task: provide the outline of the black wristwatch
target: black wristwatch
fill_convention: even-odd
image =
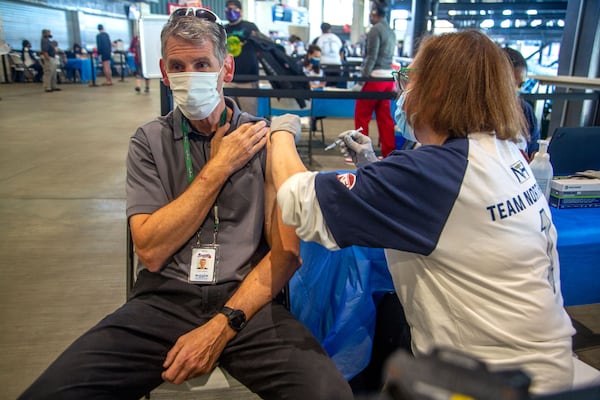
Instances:
[[[228,323],[231,328],[237,332],[241,331],[246,325],[246,318],[245,314],[242,310],[229,308],[231,307],[224,306],[220,312],[225,315],[228,319]]]

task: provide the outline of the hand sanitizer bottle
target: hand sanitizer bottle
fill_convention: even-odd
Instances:
[[[539,146],[539,150],[535,155],[533,160],[529,165],[540,189],[548,202],[550,195],[551,183],[553,176],[553,168],[550,161],[550,156],[547,152],[548,142],[547,140],[538,140]]]

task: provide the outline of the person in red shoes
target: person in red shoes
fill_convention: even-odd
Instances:
[[[396,37],[386,18],[388,7],[384,0],[373,0],[371,4],[369,18],[372,25],[366,39],[366,53],[361,69],[362,77],[388,78],[392,76],[392,65],[396,44]],[[357,99],[355,105],[355,129],[362,128],[362,133],[369,136],[369,123],[374,112],[375,113],[381,146],[381,153],[384,158],[395,149],[395,141],[394,124],[391,114],[391,103],[389,99]],[[396,90],[394,81],[366,81],[361,91],[372,92],[392,92]]]

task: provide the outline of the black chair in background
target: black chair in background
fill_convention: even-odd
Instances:
[[[587,127],[561,127],[557,128],[552,136],[548,147],[548,151],[554,172],[554,176],[563,177],[587,170],[600,170],[600,126],[591,126]]]
[[[25,65],[22,60],[20,54],[13,52],[9,53],[10,61],[12,72],[12,82],[29,82],[33,81],[37,72],[36,70]]]

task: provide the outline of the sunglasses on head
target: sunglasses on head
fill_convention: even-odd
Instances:
[[[217,23],[218,19],[217,15],[211,11],[205,8],[187,7],[182,8],[175,9],[171,14],[171,18],[176,17],[190,16],[194,16],[198,18]]]

